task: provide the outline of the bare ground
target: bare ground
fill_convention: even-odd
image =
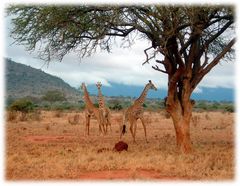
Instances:
[[[112,149],[119,140],[119,126],[122,121],[122,112],[114,112],[112,119],[112,130],[105,136],[99,134],[97,120],[91,119],[90,136],[85,136],[85,125],[84,114],[81,112],[50,112],[42,111],[40,115],[27,118],[27,121],[20,121],[19,117],[15,119],[8,120],[5,124],[6,128],[5,176],[7,180],[71,180],[75,179],[86,180],[148,180],[233,180],[235,175],[234,138],[234,113],[211,112],[193,113],[193,121],[191,124],[191,137],[194,151],[190,154],[186,155],[179,153],[176,149],[174,128],[171,119],[167,119],[163,111],[145,113],[149,143],[145,142],[143,129],[140,121],[138,122],[137,137],[137,144],[134,144],[128,128],[127,133],[122,139],[129,144],[128,151],[119,153],[108,150],[99,153],[98,150],[103,148]],[[73,116],[78,113],[81,120],[76,124],[70,124],[68,118]]]

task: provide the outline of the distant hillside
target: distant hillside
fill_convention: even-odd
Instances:
[[[77,101],[82,100],[79,92],[61,79],[55,76],[47,74],[41,70],[37,69],[21,64],[13,62],[12,60],[6,59],[6,83],[7,97],[18,98],[28,96],[37,97],[41,97],[46,91],[51,90],[59,90],[65,93],[69,101]],[[196,100],[221,101],[230,101],[234,102],[234,89],[222,88],[211,88],[201,87],[202,91],[201,93],[193,93],[192,98]],[[111,86],[103,86],[102,89],[104,96],[112,97],[112,96],[116,97],[120,96],[127,97],[138,97],[141,93],[144,87],[145,86],[136,86],[126,85],[110,82]],[[160,88],[156,91],[150,90],[147,96],[149,98],[162,99],[167,96],[167,90]],[[93,95],[97,95],[97,89],[94,83],[87,86],[89,93]],[[96,102],[96,97],[92,96],[93,101]]]
[[[217,87],[219,88],[211,88],[201,87],[202,91],[201,93],[193,93],[191,97],[193,99],[197,100],[218,101],[229,101],[234,102],[234,89]],[[122,96],[126,97],[127,96],[134,97],[138,97],[141,93],[145,85],[141,86],[135,86],[118,84],[110,82],[111,86],[103,86],[102,89],[103,95],[108,96]],[[167,91],[166,89],[158,88],[158,91],[150,90],[147,96],[149,98],[164,99],[167,95]],[[91,94],[93,94],[97,95],[97,90],[95,85],[90,85],[89,84],[88,89]]]
[[[5,75],[6,79],[6,97],[19,98],[28,96],[39,97],[43,96],[47,91],[52,90],[58,90],[65,93],[66,96],[69,101],[75,101],[80,99],[80,97],[79,92],[61,79],[55,76],[47,74],[41,70],[33,68],[32,67],[17,63],[9,59],[5,59],[6,65]]]

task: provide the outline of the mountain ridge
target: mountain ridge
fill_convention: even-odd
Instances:
[[[15,62],[10,59],[5,59],[6,67],[5,73],[6,81],[6,93],[7,97],[19,98],[29,96],[40,97],[44,95],[47,91],[54,90],[58,90],[64,93],[65,93],[67,99],[70,100],[75,100],[79,98],[80,96],[78,91],[65,82],[60,78],[49,74],[45,72],[40,69],[33,68],[33,67],[22,64]]]
[[[6,87],[7,97],[11,97],[18,98],[29,96],[40,97],[44,95],[47,90],[59,90],[65,93],[68,100],[74,101],[78,101],[82,99],[79,91],[75,88],[70,86],[70,85],[60,78],[49,74],[45,72],[40,69],[33,68],[33,67],[18,63],[15,62],[10,59],[5,59],[6,63],[6,69],[5,73],[7,84],[6,82]],[[222,88],[209,88],[201,87],[202,91],[201,93],[193,93],[191,98],[196,100],[219,101],[234,101],[234,89]],[[103,86],[102,91],[104,96],[113,97],[117,97],[121,96],[126,97],[138,97],[141,93],[145,85],[139,86],[126,85],[110,82],[111,86]],[[149,90],[147,97],[149,98],[162,99],[167,96],[167,90],[159,87],[157,91]],[[88,90],[91,95],[97,95],[97,89],[94,83],[87,86]]]

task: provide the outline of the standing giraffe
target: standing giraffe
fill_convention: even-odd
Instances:
[[[90,120],[91,116],[95,116],[99,125],[99,132],[103,132],[102,133],[105,131],[104,128],[104,121],[102,113],[98,108],[94,106],[89,96],[89,94],[86,87],[85,83],[82,83],[81,89],[83,89],[83,94],[84,92],[83,100],[84,98],[86,106],[85,110],[86,124],[86,132],[89,136],[89,132]]]
[[[123,124],[121,128],[120,135],[120,139],[125,132],[126,130],[126,125],[128,121],[130,124],[130,131],[132,135],[134,142],[136,142],[135,139],[137,124],[137,120],[140,119],[142,123],[144,130],[146,142],[148,142],[147,139],[146,128],[143,116],[144,109],[143,111],[143,106],[142,106],[146,97],[148,90],[151,89],[157,90],[157,89],[150,79],[148,85],[147,83],[142,93],[139,98],[134,101],[133,105],[128,108],[124,114],[123,119]]]
[[[102,86],[101,82],[97,82],[96,87],[97,85],[98,91],[98,97],[99,109],[102,111],[103,115],[104,121],[106,132],[107,132],[108,125],[110,128],[110,130],[112,130],[111,128],[110,115],[111,117],[110,112],[110,110],[105,104],[104,98],[101,91],[101,86]]]

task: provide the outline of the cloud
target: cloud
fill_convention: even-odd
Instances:
[[[89,57],[82,59],[79,58],[77,52],[72,52],[65,56],[62,62],[54,62],[44,66],[44,62],[36,58],[37,54],[36,52],[30,53],[26,51],[22,45],[10,45],[13,41],[9,36],[9,30],[7,30],[5,43],[6,51],[5,56],[11,58],[15,61],[21,63],[37,68],[42,68],[42,70],[53,75],[55,75],[61,78],[72,86],[77,87],[83,82],[90,84],[94,84],[98,81],[101,81],[104,86],[111,86],[111,83],[119,83],[129,85],[134,85],[141,86],[145,85],[147,81],[151,79],[155,83],[157,87],[167,89],[167,76],[164,74],[152,69],[152,64],[146,64],[142,66],[143,61],[145,60],[145,56],[143,50],[150,45],[147,41],[141,40],[136,40],[134,45],[130,48],[120,48],[119,40],[115,40],[117,44],[113,47],[112,53],[108,53],[104,51],[99,52]],[[201,87],[217,87],[234,88],[234,63],[230,62],[229,63],[223,62],[215,67],[210,73],[205,76],[195,91],[197,93],[201,93]],[[9,29],[11,26],[9,21],[5,21]]]

